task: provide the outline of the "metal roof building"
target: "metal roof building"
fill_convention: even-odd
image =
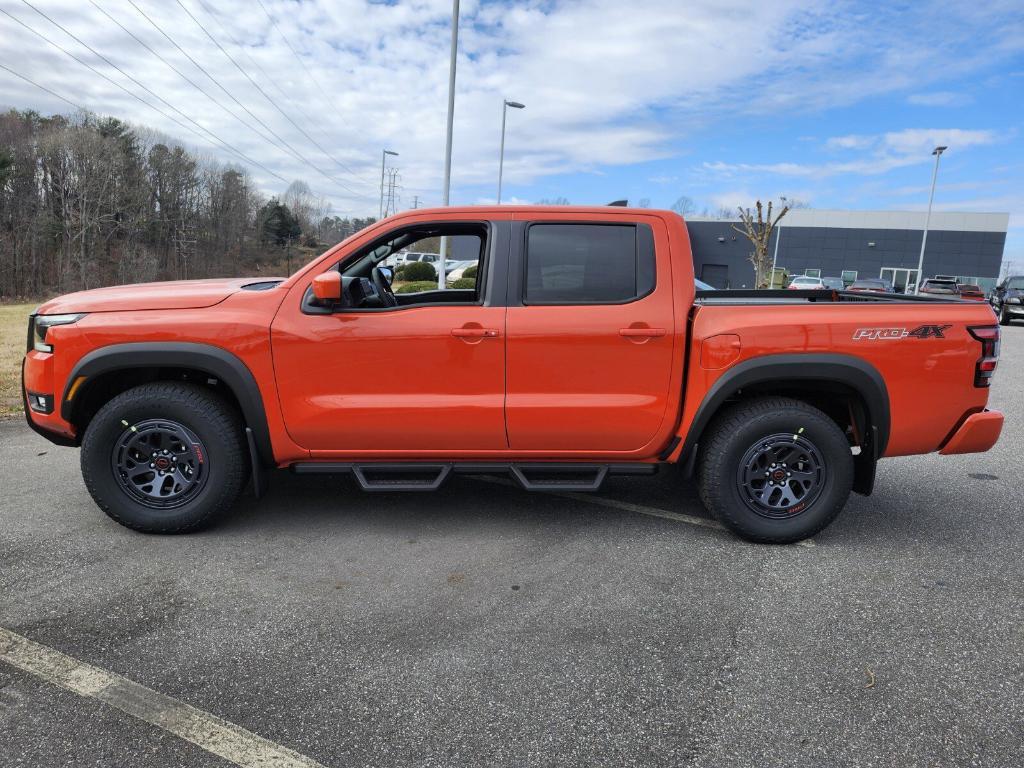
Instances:
[[[891,280],[898,291],[915,284],[926,212],[794,209],[785,214],[772,238],[771,249],[778,267],[786,269],[790,275],[842,276],[848,283],[857,278],[882,277]],[[932,212],[924,260],[924,277],[954,276],[961,282],[975,283],[987,291],[994,287],[1000,271],[1009,219],[1009,213]],[[749,241],[730,227],[735,221],[687,217],[697,277],[718,288],[753,288],[754,271],[748,257],[752,249]]]

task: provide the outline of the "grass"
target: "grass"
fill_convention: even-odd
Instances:
[[[21,363],[25,349],[28,316],[37,304],[2,304],[0,308],[0,417],[4,417],[19,414],[23,411],[20,386]]]

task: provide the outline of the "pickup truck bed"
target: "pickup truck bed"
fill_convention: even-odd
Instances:
[[[951,453],[987,450],[997,440],[1003,416],[985,409],[998,353],[998,328],[990,308],[978,302],[828,291],[696,292],[688,236],[680,216],[638,209],[501,206],[412,211],[381,221],[334,247],[287,279],[232,280],[125,286],[62,296],[41,306],[31,318],[23,376],[28,424],[54,441],[82,446],[83,478],[98,504],[118,522],[148,532],[183,532],[205,525],[233,503],[250,476],[259,493],[273,468],[352,474],[365,490],[432,490],[453,472],[506,471],[529,489],[596,490],[609,473],[645,474],[673,465],[697,479],[707,508],[737,533],[757,541],[792,541],[816,532],[838,514],[850,490],[870,493],[878,458],[936,451]],[[456,287],[435,289],[417,277],[398,281],[386,266],[405,250],[434,252],[440,242],[477,259],[474,277]]]

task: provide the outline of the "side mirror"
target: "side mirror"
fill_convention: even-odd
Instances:
[[[393,282],[394,278],[394,271],[390,267],[384,266],[379,266],[378,269],[382,277],[386,280],[389,285]]]
[[[339,302],[342,296],[342,283],[341,274],[336,271],[332,270],[318,275],[313,279],[312,286],[313,294],[317,302],[324,304]]]

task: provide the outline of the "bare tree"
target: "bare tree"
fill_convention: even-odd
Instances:
[[[688,196],[682,195],[672,204],[671,209],[672,211],[684,217],[695,212],[696,208],[694,201]]]
[[[772,233],[779,220],[791,209],[785,204],[773,220],[772,215],[772,202],[768,201],[767,210],[763,210],[762,204],[759,199],[756,203],[756,215],[748,208],[738,207],[742,226],[731,225],[733,229],[750,240],[755,250],[748,256],[755,270],[755,285],[758,289],[768,287],[770,272],[772,265],[769,248]]]

